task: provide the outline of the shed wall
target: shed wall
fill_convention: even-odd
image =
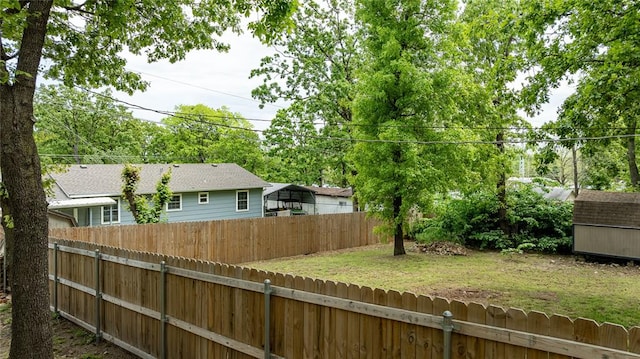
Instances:
[[[574,227],[574,252],[577,253],[616,257],[640,260],[640,229],[630,228],[622,228],[599,226],[580,225],[576,224]]]

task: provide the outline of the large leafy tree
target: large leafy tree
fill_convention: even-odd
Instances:
[[[471,0],[466,2],[459,21],[463,35],[461,43],[461,55],[468,70],[482,94],[476,98],[480,112],[474,126],[481,139],[488,142],[495,141],[495,148],[483,148],[487,159],[480,168],[487,183],[494,184],[500,206],[498,212],[500,227],[507,235],[510,231],[507,216],[507,201],[506,180],[512,160],[506,144],[514,134],[512,128],[525,126],[525,122],[517,115],[519,104],[519,94],[513,84],[519,74],[525,67],[525,48],[520,29],[520,0],[499,1],[501,0],[481,1]]]
[[[34,107],[35,123],[35,136],[39,153],[49,158],[55,163],[104,163],[139,162],[145,137],[144,131],[146,127],[123,106],[113,101],[108,90],[98,96],[84,91],[62,85],[58,86],[40,86],[36,92]]]
[[[453,2],[439,1],[434,3],[417,0],[402,0],[390,1],[358,0],[357,17],[362,22],[366,40],[366,64],[359,76],[357,96],[354,102],[354,121],[357,126],[356,143],[351,154],[357,170],[356,182],[360,198],[368,207],[369,211],[390,222],[394,240],[394,255],[401,255],[405,253],[403,241],[403,226],[409,212],[425,193],[434,193],[443,189],[457,174],[456,167],[460,162],[456,161],[457,148],[452,145],[438,145],[433,143],[453,140],[449,137],[453,132],[441,131],[450,121],[456,110],[453,104],[453,85],[455,71],[444,67],[441,53],[446,50],[445,33],[453,17],[455,7]]]
[[[10,358],[53,358],[49,314],[47,260],[48,225],[46,200],[41,179],[40,163],[33,134],[34,121],[33,100],[37,78],[43,74],[61,79],[68,85],[74,84],[95,87],[113,84],[117,89],[131,92],[146,87],[139,76],[125,69],[124,48],[136,55],[145,54],[150,61],[165,59],[176,61],[183,59],[188,51],[195,49],[210,49],[225,50],[228,46],[220,42],[219,37],[228,29],[239,31],[241,17],[258,11],[263,13],[259,21],[249,24],[256,34],[264,36],[282,29],[292,10],[292,0],[191,1],[185,0],[140,2],[135,0],[75,2],[71,0],[7,0],[2,2],[0,18],[0,168],[2,172],[3,190],[2,202],[3,218],[11,218],[11,223],[3,222],[12,264],[13,316]]]
[[[325,159],[321,143],[325,141],[319,137],[318,131],[313,122],[314,116],[304,116],[301,112],[296,116],[290,116],[291,109],[298,105],[293,104],[291,108],[278,111],[269,128],[264,131],[264,147],[268,160],[269,171],[265,174],[268,181],[313,185],[323,185],[325,166]]]
[[[239,114],[231,112],[228,108],[213,109],[201,104],[197,105],[180,105],[174,115],[161,120],[166,129],[165,138],[166,150],[172,158],[184,162],[205,163],[222,162],[235,163],[254,173],[260,172],[264,166],[264,161],[259,136],[253,130],[253,126]]]
[[[633,1],[606,0],[602,1],[571,0],[548,2],[537,1],[528,3],[525,13],[528,26],[529,55],[532,60],[532,65],[540,69],[530,79],[526,100],[535,109],[548,100],[550,89],[559,86],[562,80],[568,79],[578,82],[576,94],[564,106],[563,110],[582,114],[571,118],[582,121],[573,123],[586,137],[620,136],[626,148],[626,159],[630,186],[636,190],[640,190],[640,174],[637,166],[635,135],[639,117],[638,103],[634,99],[640,96],[640,61],[638,55],[640,51],[640,3]]]
[[[315,159],[305,164],[305,173],[309,172],[309,163],[317,167],[313,172],[321,173],[322,178],[313,180],[314,184],[327,183],[340,186],[353,185],[347,180],[354,168],[347,161],[345,154],[351,148],[351,142],[343,140],[352,138],[352,105],[356,72],[362,60],[354,14],[354,0],[341,1],[333,0],[304,1],[294,18],[297,27],[274,43],[277,52],[262,59],[260,67],[252,71],[252,77],[262,77],[264,83],[253,91],[253,96],[259,99],[263,104],[282,100],[291,104],[274,120],[267,136],[289,144],[299,143],[305,147],[298,150],[287,149],[273,142],[269,144],[274,163],[283,165],[277,169],[283,181],[299,182],[291,166],[299,163],[301,153],[308,153],[309,145],[314,141]],[[321,137],[319,142],[312,138],[300,141],[300,131],[294,132],[281,125],[283,120],[291,123],[293,127],[301,129],[312,125],[318,128],[314,137]]]

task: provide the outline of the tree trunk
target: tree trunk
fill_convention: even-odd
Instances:
[[[627,155],[629,170],[631,184],[635,191],[640,191],[640,176],[636,160],[636,145],[635,136],[629,136],[627,144]],[[636,127],[636,121],[630,121],[627,131],[627,134],[631,135],[635,135]]]
[[[579,192],[578,171],[578,167],[577,154],[576,145],[574,144],[572,148],[572,152],[573,172],[574,192],[574,196],[578,196]]]
[[[8,194],[7,201],[12,218],[13,228],[4,228],[9,233],[11,254],[12,324],[12,339],[9,358],[53,358],[52,349],[49,302],[48,267],[48,229],[47,204],[42,184],[40,164],[33,136],[32,108],[29,104],[29,90],[19,86],[4,87],[1,93],[0,118],[1,165],[2,179]]]
[[[2,201],[11,217],[11,225],[5,225],[5,231],[10,232],[12,308],[12,337],[9,359],[53,358],[49,303],[48,266],[48,229],[47,204],[42,182],[40,163],[33,135],[33,98],[52,0],[25,3],[27,13],[26,24],[20,46],[14,83],[6,82],[0,85],[0,168],[7,197]],[[8,73],[5,63],[0,66],[0,72]]]
[[[393,207],[394,229],[394,256],[406,254],[404,246],[403,230],[402,226],[402,222],[398,220],[400,217],[400,211],[402,203],[402,196],[394,196],[393,201]]]
[[[504,164],[502,161],[502,156],[504,155],[505,149],[503,140],[504,140],[504,132],[499,132],[496,137],[496,143],[499,153],[501,159],[499,172],[496,186],[498,202],[499,207],[498,210],[498,222],[501,229],[505,235],[510,235],[509,225],[507,217],[507,207],[506,184],[506,172],[504,168]]]

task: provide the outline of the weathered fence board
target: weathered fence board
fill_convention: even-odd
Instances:
[[[626,329],[618,325],[606,323],[601,325],[589,319],[572,320],[566,317],[490,306],[429,297],[291,276],[220,264],[105,247],[96,256],[93,244],[65,241],[52,257],[61,261],[49,268],[58,270],[49,277],[59,279],[56,287],[58,307],[65,316],[73,316],[75,321],[145,358],[203,357],[263,358],[265,348],[270,347],[271,358],[443,358],[445,345],[442,328],[442,312],[452,311],[454,328],[451,344],[451,358],[628,358],[638,358],[639,328]],[[271,280],[270,306],[265,308],[265,279]],[[269,323],[270,331],[266,332],[265,320]],[[166,322],[161,321],[166,310]]]
[[[364,212],[355,213],[285,217],[274,217],[198,222],[163,223],[157,224],[64,228],[51,228],[49,233],[52,238],[83,241],[101,245],[166,255],[232,264],[314,253],[324,251],[356,247],[380,243],[381,238],[372,231],[380,222],[371,218],[367,218]]]

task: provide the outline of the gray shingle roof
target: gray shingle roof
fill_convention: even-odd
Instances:
[[[575,200],[573,220],[574,224],[589,224],[615,226],[630,227],[640,227],[640,193],[607,192],[582,189],[579,193]]]
[[[156,185],[164,172],[171,168],[170,189],[176,193],[242,189],[263,188],[271,185],[250,172],[235,164],[227,163],[223,164],[149,164],[135,165],[141,167],[141,178],[137,193],[146,194],[154,193]],[[120,196],[122,189],[122,182],[121,175],[124,165],[120,164],[90,164],[86,165],[73,165],[69,167],[67,172],[50,174],[59,188],[54,187],[54,194],[58,200],[65,196],[71,198],[105,196]]]
[[[333,197],[343,197],[347,198],[352,196],[353,192],[351,188],[324,187],[308,186],[303,186],[313,191],[318,195],[328,196]]]

